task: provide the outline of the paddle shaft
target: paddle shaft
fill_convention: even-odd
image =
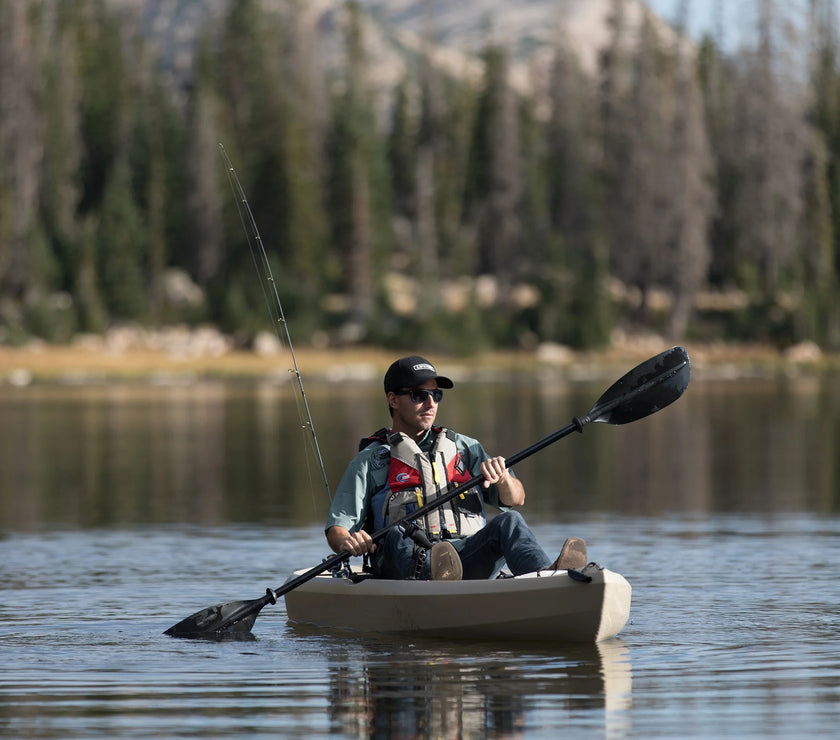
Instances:
[[[571,423],[506,459],[506,467],[511,467],[557,441],[576,431],[582,432],[585,424],[596,421],[621,403],[626,402],[629,395],[635,396],[645,392],[650,387],[663,381],[661,376],[642,385],[629,394],[624,395],[605,403],[597,403],[584,417],[575,417]],[[484,475],[478,474],[467,482],[441,495],[392,523],[376,531],[371,535],[371,539],[375,542],[384,537],[391,528],[399,526],[420,518],[484,481]],[[310,569],[272,592],[276,598],[281,596],[351,557],[350,553],[343,551],[325,559],[321,564]],[[681,366],[674,370],[674,374],[680,370]]]
[[[215,632],[221,632],[237,622],[259,611],[269,603],[274,604],[280,597],[347,560],[351,557],[350,553],[343,551],[326,558],[319,564],[290,580],[277,589],[266,589],[266,594],[259,599],[243,603],[241,607],[228,616],[224,621],[215,627]],[[423,516],[484,481],[484,476],[479,474],[464,484],[445,493],[394,522],[378,530],[371,535],[371,539],[375,542],[381,539],[394,527],[399,527]],[[582,426],[590,420],[588,415],[582,419],[576,418],[568,425],[508,458],[505,463],[510,466],[523,460],[540,450],[575,431],[582,431]]]
[[[623,390],[614,397],[609,397],[615,386],[602,396],[584,417],[574,417],[571,423],[506,459],[506,466],[511,467],[557,441],[576,431],[582,433],[586,424],[604,419],[616,408],[646,394],[652,388],[662,384],[681,373],[688,363],[680,361],[668,370],[661,372],[635,388]],[[278,598],[347,560],[352,556],[349,552],[342,551],[324,559],[320,564],[313,567],[276,589],[267,589],[264,597],[247,604],[230,616],[218,627],[218,631],[259,610],[269,603],[276,603]],[[484,475],[478,474],[466,483],[443,494],[394,522],[374,532],[370,538],[375,542],[383,538],[391,528],[400,526],[420,518],[484,481]]]
[[[383,538],[389,530],[420,518],[456,497],[466,493],[471,488],[484,482],[484,476],[480,474],[475,476],[467,482],[441,495],[392,523],[376,531],[371,535],[371,539],[375,542]],[[272,592],[276,598],[281,596],[351,557],[350,553],[343,551],[327,558],[320,564],[291,580]],[[548,436],[526,449],[506,459],[506,465],[511,466],[523,460],[545,447],[575,431],[582,430],[582,426],[577,419],[573,422]]]

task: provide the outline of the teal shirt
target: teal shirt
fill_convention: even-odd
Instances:
[[[362,529],[366,520],[371,499],[376,492],[382,490],[387,484],[390,460],[389,446],[375,442],[359,452],[350,462],[337,487],[326,522],[326,530],[335,525],[344,527],[352,533]],[[455,433],[456,448],[461,452],[462,460],[473,476],[480,475],[480,464],[489,457],[481,444],[475,439]],[[500,504],[497,486],[492,484],[488,489],[480,487],[485,503],[500,509],[509,508]],[[423,452],[430,452],[437,434],[430,429],[417,444]]]

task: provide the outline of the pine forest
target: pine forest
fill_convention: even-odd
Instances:
[[[38,339],[55,344],[118,326],[213,325],[246,348],[267,324],[265,297],[220,154],[220,142],[236,168],[268,255],[287,317],[298,340],[327,346],[370,345],[467,354],[489,349],[531,349],[545,342],[583,349],[607,345],[615,331],[645,331],[680,341],[762,342],[781,348],[808,341],[828,350],[840,350],[840,53],[834,2],[808,0],[804,27],[792,31],[774,0],[759,0],[750,42],[732,50],[712,34],[691,43],[647,13],[639,23],[627,22],[629,0],[610,0],[609,40],[589,70],[559,31],[547,63],[523,82],[511,72],[517,58],[502,34],[488,32],[471,68],[461,73],[438,63],[430,44],[405,49],[405,74],[383,89],[366,33],[371,25],[363,2],[341,2],[316,25],[303,0],[232,1],[197,30],[188,75],[178,74],[129,11],[105,0],[0,0],[0,347]],[[330,42],[341,62],[328,64]]]

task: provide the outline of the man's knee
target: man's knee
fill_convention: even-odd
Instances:
[[[496,516],[493,521],[495,523],[502,529],[510,532],[515,531],[527,526],[523,517],[518,511],[513,510],[509,510],[501,513]]]
[[[410,539],[405,537],[399,529],[391,528],[379,543],[377,553],[373,556],[374,575],[379,578],[400,580],[411,576],[415,567],[414,544]]]

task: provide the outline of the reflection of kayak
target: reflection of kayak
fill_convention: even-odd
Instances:
[[[616,635],[628,621],[632,588],[623,576],[591,564],[580,572],[546,571],[515,577],[487,580],[441,581],[384,580],[368,578],[358,581],[323,573],[285,594],[288,618],[294,623],[375,633],[406,633],[447,638],[490,639],[541,641],[597,642]]]

